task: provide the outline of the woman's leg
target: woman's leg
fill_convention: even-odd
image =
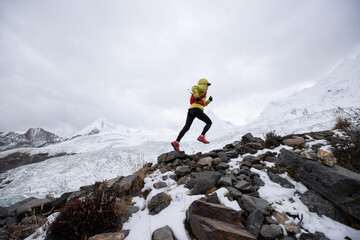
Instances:
[[[187,116],[186,122],[184,127],[183,128],[180,132],[176,140],[177,142],[181,142],[180,141],[185,134],[190,128],[190,125],[191,127],[193,120],[194,122],[195,117],[193,113],[193,110],[195,109],[189,109]]]
[[[201,110],[196,112],[196,117],[200,119],[201,120],[206,123],[206,124],[201,134],[203,136],[205,136],[206,133],[210,128],[212,124],[212,122],[210,118],[200,109],[198,110]]]

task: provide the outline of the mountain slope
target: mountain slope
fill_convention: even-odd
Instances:
[[[285,133],[287,128],[293,131],[305,131],[329,129],[334,125],[334,113],[337,107],[347,108],[360,106],[360,56],[354,59],[347,59],[335,68],[329,76],[320,80],[313,86],[294,93],[287,97],[275,100],[269,103],[258,119],[248,125],[251,126],[261,126],[270,130],[275,129],[281,133]]]

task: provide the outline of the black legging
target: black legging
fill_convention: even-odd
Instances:
[[[197,108],[192,108],[194,109],[189,109],[187,116],[186,123],[182,130],[180,132],[176,140],[176,141],[180,142],[180,141],[185,134],[190,128],[194,119],[197,118],[205,122],[206,124],[201,134],[201,135],[205,135],[207,131],[208,131],[212,124],[212,122],[211,120],[201,109]]]

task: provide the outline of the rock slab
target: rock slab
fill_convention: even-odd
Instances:
[[[197,200],[192,203],[187,211],[186,224],[188,225],[192,232],[198,240],[223,240],[227,239],[248,240],[254,240],[257,239],[248,232],[240,221],[242,212],[240,211],[236,211],[232,209],[219,204],[214,204],[201,201]]]
[[[293,177],[300,181],[309,188],[317,192],[338,207],[358,220],[360,220],[360,174],[351,171],[336,165],[332,169],[324,165],[320,162],[318,162],[307,160],[292,152],[282,148],[278,164],[287,168],[293,173]]]

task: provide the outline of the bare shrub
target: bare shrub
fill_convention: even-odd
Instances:
[[[351,170],[360,172],[360,136],[359,132],[356,132],[346,131],[347,136],[336,136],[331,138],[331,147],[332,145],[333,154],[337,159],[337,161],[339,165]]]
[[[119,222],[121,220],[122,214],[125,214],[123,208],[120,210],[116,203],[116,198],[110,196],[103,191],[97,191],[92,195],[82,200],[78,199],[74,199],[61,208],[58,216],[48,229],[48,234],[58,239],[79,240],[83,240],[100,233],[109,232],[113,232],[121,230],[122,226]]]
[[[349,120],[349,119],[338,116],[336,119],[336,122],[334,127],[333,128],[334,130],[338,129],[342,129],[344,130],[350,126],[351,124]]]
[[[281,141],[281,137],[275,133],[275,129],[274,131],[269,132],[264,136],[265,140],[264,144],[266,148],[269,148],[276,147],[280,146]]]
[[[334,127],[334,129],[345,129],[350,126],[355,126],[360,125],[360,108],[349,108],[345,109],[338,106],[334,114],[336,119],[336,123]]]

